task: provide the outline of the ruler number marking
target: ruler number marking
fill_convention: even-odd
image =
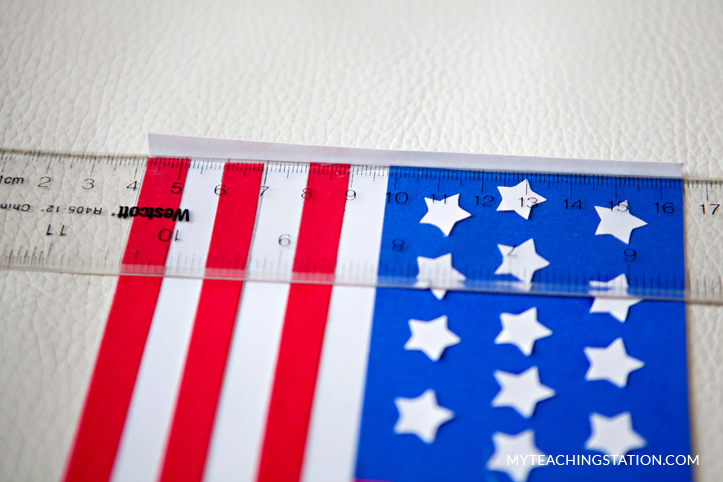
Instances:
[[[635,249],[629,248],[628,248],[623,251],[624,257],[626,262],[631,262],[635,261],[637,257],[637,253]]]
[[[610,207],[611,205],[611,210],[617,207],[617,210],[622,212],[630,210],[629,209],[629,207],[625,204],[623,203],[626,201],[618,201],[616,206],[614,202],[615,201],[609,201]]]
[[[47,229],[46,232],[46,236],[52,236],[58,234],[53,230],[52,225],[53,224],[49,224]],[[67,236],[67,233],[65,233],[65,228],[67,227],[63,224],[60,229],[59,236]]]
[[[483,196],[480,200],[480,195],[476,195],[478,196],[475,196],[476,200],[476,203],[479,207],[481,199],[484,202],[480,206],[487,207],[492,207],[491,204],[494,200],[494,196],[488,195]]]
[[[290,234],[283,234],[279,237],[278,241],[279,245],[283,247],[287,247],[291,245],[291,238]]]
[[[49,188],[48,184],[52,181],[52,178],[47,176],[43,176],[42,178],[41,176],[40,182],[37,187],[45,188]]]
[[[538,199],[534,197],[529,197],[525,199],[526,198],[523,197],[519,198],[521,202],[521,207],[525,207],[534,208],[538,206]],[[527,201],[527,206],[525,206],[525,201]]]
[[[174,241],[181,241],[179,238],[179,232],[177,229],[175,232],[175,236],[173,236],[173,232],[173,230],[166,228],[159,230],[158,239],[162,242],[169,242],[171,239],[173,237]]]
[[[565,207],[566,209],[575,208],[575,207],[579,210],[583,209],[582,208],[582,204],[581,199],[579,199],[574,202],[570,203],[569,199],[565,199]]]
[[[392,192],[388,192],[386,193],[387,199],[387,203],[390,203],[392,199],[398,204],[405,204],[408,200],[408,194],[405,192],[400,191],[396,193],[392,198]]]
[[[656,202],[655,204],[656,208],[656,212],[660,213],[662,211],[663,213],[670,214],[675,212],[674,204],[672,202],[662,203]]]
[[[709,214],[711,215],[715,215],[720,206],[720,204],[709,203],[708,206],[713,209],[711,211],[709,208]],[[706,215],[706,204],[699,205],[702,209],[702,214]]]
[[[89,190],[95,188],[94,179],[90,178],[86,178],[83,182],[83,184],[81,187],[85,190]]]

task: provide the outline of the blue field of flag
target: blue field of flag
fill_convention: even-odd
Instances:
[[[604,311],[591,312],[594,299],[449,292],[440,300],[428,290],[377,289],[356,471],[356,479],[394,482],[453,481],[672,480],[691,480],[690,465],[657,465],[649,460],[675,461],[671,456],[690,454],[686,348],[685,304],[681,302],[645,301],[630,305],[623,321]],[[418,257],[435,258],[451,253],[453,267],[469,279],[515,280],[511,274],[494,275],[503,260],[498,244],[515,248],[532,238],[537,253],[550,265],[535,272],[532,282],[604,283],[624,274],[631,287],[654,285],[683,288],[684,277],[682,186],[678,180],[638,184],[621,179],[614,182],[587,177],[504,174],[474,178],[446,170],[441,177],[425,175],[422,170],[391,168],[378,274],[392,276],[417,267]],[[518,376],[534,368],[543,394],[530,413],[500,401],[500,377]],[[549,332],[536,339],[529,355],[513,343],[499,342],[503,314],[517,316],[536,307],[536,320]],[[452,339],[436,361],[422,350],[405,348],[412,336],[410,319],[428,322],[445,317]],[[648,224],[633,230],[628,244],[611,235],[595,235],[602,219],[594,207],[614,208],[625,202],[625,209]],[[419,223],[428,211],[424,198],[444,199],[459,194],[459,206],[472,216],[457,222],[448,237],[437,226]],[[525,179],[546,201],[532,208],[528,220],[514,211],[496,211],[501,199],[497,186],[516,186]],[[432,390],[438,425],[426,439],[412,427],[425,417],[415,412],[403,421],[400,404],[415,402]],[[501,468],[495,457],[505,448],[525,446],[530,441],[530,455],[552,456],[556,463],[519,469]],[[623,345],[627,367],[622,381],[608,374],[620,367],[592,366],[591,357],[611,353]],[[605,465],[604,454],[618,450],[626,456],[623,463]],[[579,455],[591,462],[581,464]]]

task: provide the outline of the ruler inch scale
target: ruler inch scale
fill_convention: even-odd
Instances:
[[[238,260],[218,254],[211,265],[196,254],[179,254],[160,266],[138,258],[130,262],[122,257],[133,217],[160,218],[175,222],[175,229],[158,229],[158,243],[183,242],[182,233],[193,225],[194,207],[137,206],[144,171],[155,166],[202,171],[206,169],[264,170],[259,188],[259,203],[276,188],[266,182],[270,169],[280,173],[309,172],[308,162],[201,159],[151,158],[131,155],[47,153],[2,149],[0,159],[0,268],[103,275],[139,275],[274,282],[279,281],[377,287],[414,287],[418,270],[417,264],[406,260],[371,268],[346,257],[333,269],[314,260],[295,259],[293,270],[283,265],[284,259],[249,258],[244,269],[237,269]],[[470,170],[424,167],[393,167],[353,165],[349,168],[349,183],[345,195],[347,205],[366,193],[355,190],[355,179],[371,177],[373,182],[386,183],[386,205],[424,205],[424,199],[413,199],[400,187],[406,183],[431,183],[428,196],[445,196],[464,191],[464,201],[475,209],[473,215],[493,213],[500,201],[498,186],[512,186],[527,179],[537,192],[556,192],[532,212],[534,217],[540,209],[555,210],[561,215],[596,216],[593,204],[600,206],[603,191],[612,208],[625,200],[624,196],[636,196],[634,212],[640,212],[639,203],[645,201],[644,221],[682,219],[685,225],[686,271],[666,275],[636,271],[635,258],[652,254],[621,243],[620,256],[625,259],[630,287],[625,294],[641,298],[723,304],[723,265],[723,249],[715,244],[723,232],[721,201],[723,197],[723,179],[684,179],[592,174]],[[605,279],[607,274],[581,266],[565,271],[551,267],[538,273],[529,287],[494,274],[499,260],[490,263],[457,265],[467,278],[463,287],[441,275],[432,281],[433,287],[472,291],[567,296],[590,296],[590,280]],[[277,242],[280,247],[293,247],[295,240],[284,231],[268,242]],[[411,241],[398,238],[383,241],[382,249],[396,249]],[[171,195],[183,193],[184,183],[176,181],[167,186]],[[300,204],[315,194],[303,188],[295,197]],[[221,182],[214,187],[214,195],[223,196],[226,188]],[[596,296],[621,296],[621,292],[595,292]],[[326,176],[334,176],[334,166],[322,167]],[[682,191],[683,200],[674,199],[677,191]],[[664,241],[655,250],[665,250]]]

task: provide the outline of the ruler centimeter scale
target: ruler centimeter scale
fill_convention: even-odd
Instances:
[[[315,195],[343,196],[347,209],[369,210],[368,216],[383,216],[384,206],[409,207],[408,215],[414,215],[427,197],[444,203],[449,196],[460,194],[460,203],[472,216],[492,216],[501,201],[499,186],[513,186],[527,179],[534,191],[546,196],[545,204],[533,204],[532,217],[545,211],[550,223],[549,236],[562,243],[576,232],[556,232],[555,217],[575,216],[582,222],[600,222],[594,207],[617,208],[630,199],[632,212],[647,222],[669,223],[672,234],[684,222],[685,228],[686,270],[662,269],[652,273],[636,269],[636,261],[645,258],[647,265],[666,262],[666,238],[642,245],[633,237],[629,244],[620,244],[617,263],[624,269],[631,287],[625,292],[637,297],[723,304],[723,265],[708,260],[722,258],[723,248],[717,242],[723,234],[723,180],[678,179],[574,174],[480,171],[415,167],[341,166],[349,179],[347,189],[334,193],[315,193],[304,182],[311,168],[327,170],[330,177],[339,174],[335,166],[275,161],[190,160],[119,155],[83,155],[1,150],[0,167],[0,268],[105,275],[131,274],[269,281],[289,281],[362,286],[410,287],[415,285],[420,268],[407,257],[379,266],[361,257],[345,256],[332,269],[294,257],[296,226],[285,226],[285,212],[275,212],[271,229],[252,233],[275,247],[267,252],[251,253],[247,261],[216,254],[217,260],[206,259],[208,253],[182,249],[184,239],[192,240],[196,223],[213,223],[214,210],[193,203],[193,196],[185,195],[180,205],[138,205],[145,170],[163,168],[167,192],[180,198],[186,188],[184,171],[194,171],[207,180],[193,188],[211,190],[216,197],[227,195],[221,172],[231,169],[245,173],[262,170],[258,199],[259,206],[271,198],[285,199],[284,210],[301,210],[305,200]],[[523,285],[512,277],[495,275],[500,254],[481,250],[478,261],[454,266],[467,277],[463,285],[441,274],[427,281],[426,286],[462,290],[578,296],[589,296],[590,280],[611,279],[610,274],[586,268],[585,253],[569,253],[580,258],[576,269],[558,270],[553,266],[536,274],[531,285]],[[157,246],[139,247],[133,256],[123,255],[132,219],[138,217],[157,222]],[[166,248],[173,241],[178,246],[161,267],[148,262],[147,250]],[[403,253],[415,240],[382,237],[382,249]],[[509,232],[512,226],[501,226],[490,217],[490,230]],[[421,196],[407,187],[425,185]],[[618,291],[609,291],[609,296],[620,296]]]

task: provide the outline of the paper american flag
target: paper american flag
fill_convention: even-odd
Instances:
[[[592,299],[448,292],[442,299],[425,290],[120,276],[66,472],[65,480],[387,481],[462,480],[690,480],[689,466],[585,465],[505,466],[494,461],[505,447],[528,447],[532,455],[602,455],[605,444],[594,438],[592,422],[627,421],[638,438],[627,444],[631,454],[689,455],[684,304],[644,301],[631,307],[623,324],[608,313],[591,313]],[[192,209],[191,221],[183,224],[167,219],[133,218],[124,260],[162,266],[193,262],[214,269],[214,259],[236,259],[235,269],[251,264],[275,263],[289,272],[307,270],[310,263],[329,275],[351,258],[386,277],[417,268],[420,259],[451,255],[453,267],[465,276],[515,280],[514,276],[493,274],[503,260],[499,246],[517,247],[530,239],[550,266],[534,274],[533,283],[558,273],[581,272],[590,280],[609,281],[622,273],[633,282],[635,271],[683,274],[682,215],[665,218],[655,214],[640,194],[599,189],[568,213],[561,205],[568,186],[531,179],[532,188],[547,199],[525,219],[514,212],[498,212],[499,186],[514,187],[525,178],[501,173],[494,187],[464,180],[462,172],[377,168],[375,176],[354,176],[354,167],[335,165],[269,169],[260,164],[206,163],[204,169],[188,169],[189,161],[156,160],[148,164],[137,205]],[[591,368],[589,349],[606,349],[621,338],[627,354],[645,365],[629,373],[624,386],[585,376]],[[594,234],[601,220],[593,207],[626,198],[631,210],[649,225],[633,233],[630,248],[613,237]],[[535,403],[531,414],[499,401],[503,381],[533,369],[539,383],[555,394]],[[529,355],[515,344],[495,342],[503,329],[502,314],[517,316],[535,308],[537,321],[552,333],[535,341]],[[413,336],[410,320],[429,322],[444,317],[457,342],[446,347],[435,361],[421,349],[405,348]],[[472,215],[456,224],[448,237],[436,226],[421,223],[433,194],[435,201],[458,194],[459,206]],[[405,403],[423,400],[437,412],[437,427],[418,428],[419,415],[402,421]],[[174,234],[166,245],[156,242],[163,229]],[[175,182],[183,186],[180,197],[167,188]],[[635,248],[635,266],[623,253]]]

